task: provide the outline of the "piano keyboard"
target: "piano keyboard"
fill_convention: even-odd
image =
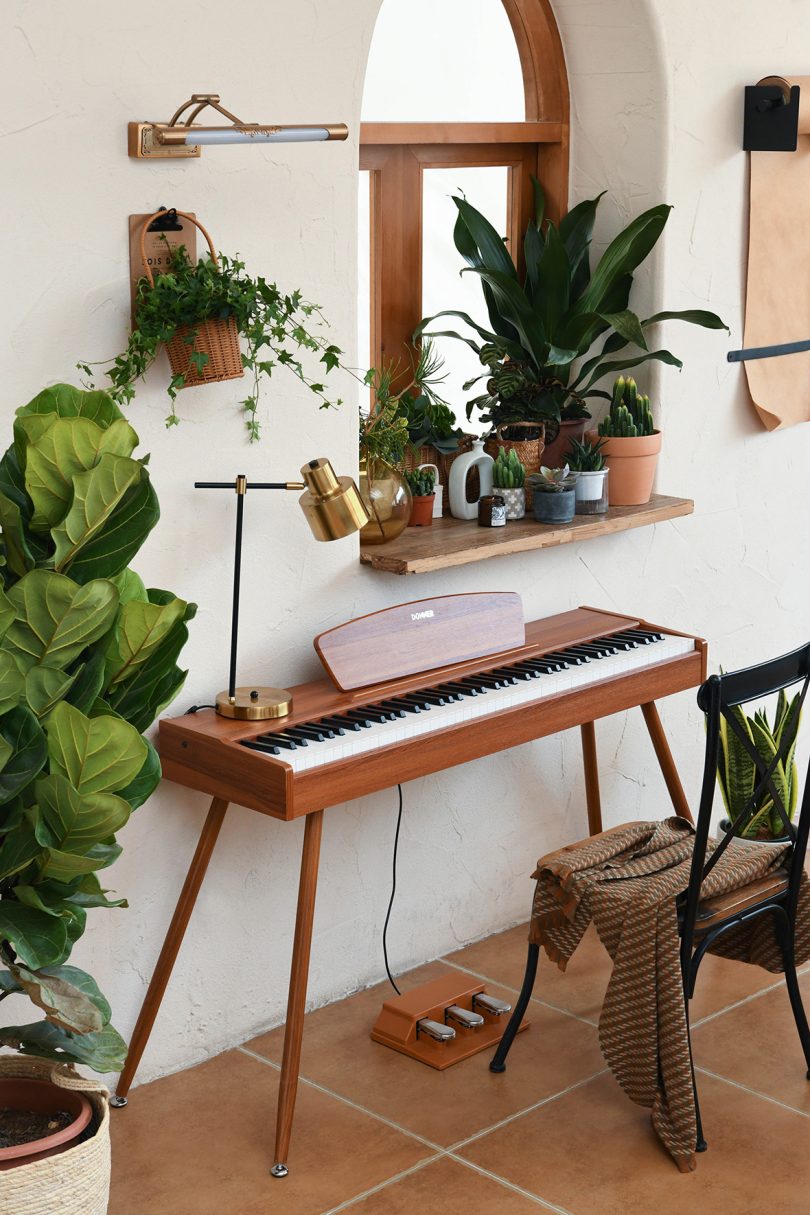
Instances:
[[[423,735],[571,691],[605,679],[629,674],[695,651],[695,639],[646,628],[632,628],[585,643],[578,644],[460,678],[444,680],[426,688],[353,708],[335,715],[316,718],[285,729],[282,722],[276,728],[240,742],[246,748],[283,760],[297,773],[364,754],[389,745],[406,742]]]

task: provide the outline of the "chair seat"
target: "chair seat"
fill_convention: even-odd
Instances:
[[[699,904],[695,928],[695,935],[702,934],[719,923],[786,891],[788,886],[788,874],[786,869],[779,868],[766,877],[758,879],[745,886],[703,901]]]

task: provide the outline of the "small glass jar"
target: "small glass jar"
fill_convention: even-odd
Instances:
[[[478,525],[484,527],[498,527],[506,525],[506,506],[504,498],[499,495],[486,495],[479,498],[478,509]]]

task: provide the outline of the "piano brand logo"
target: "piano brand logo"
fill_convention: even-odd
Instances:
[[[431,609],[411,613],[411,621],[417,621],[429,618],[433,618],[436,613]]]

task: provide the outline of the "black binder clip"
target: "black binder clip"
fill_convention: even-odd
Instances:
[[[800,87],[796,85],[788,88],[777,83],[760,84],[745,87],[743,148],[747,151],[793,151],[797,150]]]
[[[175,232],[183,230],[182,225],[178,219],[176,208],[168,209],[162,206],[160,209],[161,213],[152,222],[147,230],[149,232]]]

